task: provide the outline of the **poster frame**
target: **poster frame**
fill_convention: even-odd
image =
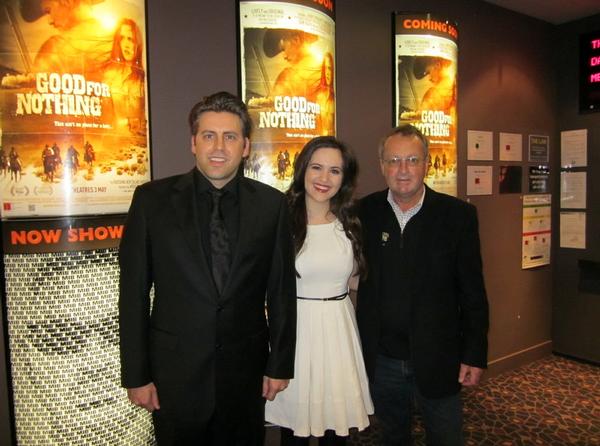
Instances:
[[[246,103],[253,122],[250,154],[244,161],[243,171],[246,176],[266,183],[282,191],[287,190],[293,176],[293,167],[295,158],[305,144],[314,137],[324,135],[335,136],[337,125],[336,101],[337,89],[337,56],[335,36],[336,0],[280,0],[276,1],[254,0],[236,0],[236,23],[237,81],[238,95]],[[265,115],[271,117],[279,111],[277,98],[306,100],[309,108],[313,102],[320,105],[319,110],[296,115],[314,115],[314,127],[292,127],[281,119],[279,127],[265,126]],[[281,43],[286,30],[311,36],[305,46],[310,47],[314,57],[313,61],[319,69],[308,68],[308,56],[296,63],[285,56],[281,45],[276,52],[267,51],[267,34],[281,32]],[[329,93],[324,106],[318,93],[311,93],[316,79],[308,80],[309,75],[315,77],[323,89],[325,55],[330,61],[331,78],[328,82]],[[258,3],[257,8],[265,6],[273,10],[289,8],[285,19],[265,13],[263,18],[259,14],[242,17],[244,8],[248,9],[252,3]],[[287,83],[287,92],[276,92],[282,75],[286,70],[295,71],[302,74]],[[306,21],[301,24],[300,16],[295,14],[302,10],[307,11]],[[246,41],[252,42],[253,54],[247,58],[250,47]],[[286,161],[280,160],[284,154]]]
[[[142,56],[144,111],[139,115],[145,122],[141,138],[145,139],[144,144],[139,146],[146,159],[140,164],[144,171],[141,178],[136,178],[126,187],[117,185],[119,178],[115,175],[113,180],[107,179],[80,181],[76,184],[65,182],[66,166],[60,178],[49,184],[42,179],[38,181],[30,174],[29,181],[35,181],[36,188],[54,190],[49,192],[53,196],[58,195],[58,199],[50,206],[42,200],[38,206],[27,201],[17,199],[13,200],[12,206],[20,206],[20,210],[12,212],[6,209],[11,206],[11,198],[6,191],[0,191],[0,218],[6,220],[59,218],[63,216],[76,217],[109,215],[127,213],[135,187],[153,179],[154,177],[152,150],[151,78],[150,65],[148,14],[147,0],[129,0],[124,3],[123,10],[117,9],[114,25],[118,24],[120,19],[131,17],[138,23],[142,35],[139,41],[143,47]],[[93,133],[66,131],[62,133],[55,132],[56,138],[80,138],[85,141],[89,136],[93,137]],[[113,188],[110,193],[114,200],[99,200],[90,203],[90,198],[94,199],[92,190],[106,189]],[[113,137],[118,140],[111,149],[114,154],[124,139],[129,138],[125,134],[119,142],[118,131],[103,133],[96,133],[96,138]],[[44,38],[62,35],[58,28],[50,34],[43,34]],[[36,51],[30,46],[25,53],[31,59]],[[66,74],[75,75],[75,71],[64,70],[56,73],[62,76]],[[93,176],[99,177],[104,174],[95,166]],[[107,164],[114,163],[117,156],[106,158]],[[27,194],[31,194],[33,187],[26,183]],[[34,22],[48,22],[43,15]],[[117,7],[118,2],[107,4],[106,8]],[[68,145],[62,145],[61,149],[63,157]],[[34,76],[36,72],[32,67],[32,71],[23,73]],[[96,18],[100,19],[107,12],[103,10]],[[48,125],[48,135],[52,134],[54,130]],[[80,165],[83,165],[83,153],[80,154]],[[73,199],[75,195],[81,198],[76,203]],[[33,165],[32,169],[40,170],[39,166]],[[19,131],[12,131],[13,135],[19,135]],[[74,120],[69,122],[67,117],[66,123],[74,124]],[[80,152],[84,149],[75,145]],[[137,10],[130,17],[129,12]],[[25,20],[19,16],[19,23]],[[97,73],[104,73],[105,67]],[[39,177],[38,171],[31,170]],[[28,132],[21,133],[26,136]],[[85,169],[81,166],[80,171]],[[15,182],[14,187],[19,185]],[[77,188],[77,193],[73,192]]]
[[[392,127],[407,123],[418,126],[423,125],[422,131],[430,144],[428,161],[429,165],[425,179],[426,184],[436,190],[454,196],[458,196],[458,161],[458,94],[459,32],[457,22],[446,18],[445,14],[410,10],[398,10],[391,13],[392,30],[391,35],[391,75],[393,96],[392,105]],[[411,35],[420,36],[421,43],[427,41],[445,42],[448,46],[430,44],[428,49],[415,50],[407,55],[399,54],[397,40],[398,35]],[[411,110],[405,107],[401,110],[399,68],[401,56],[408,60],[411,75],[404,69],[414,102],[414,106]],[[429,64],[434,65],[430,60],[417,76],[419,62],[435,59],[440,66],[439,71],[447,76],[439,83],[430,88],[421,86],[418,92],[413,85],[414,81],[421,82],[426,77],[431,78]],[[445,93],[438,96],[445,98],[442,106],[437,105],[429,109],[421,109],[425,98],[429,93],[433,93],[434,88]],[[412,26],[415,31],[404,31],[398,24],[402,17],[412,17],[414,21],[431,22],[432,29],[425,29],[430,25]],[[443,114],[442,122],[423,123],[417,116],[419,111],[427,111],[432,112],[431,116]],[[400,119],[404,112],[414,112],[412,117]],[[417,103],[417,97],[421,97],[421,104]],[[425,129],[431,125],[431,131]],[[446,164],[447,152],[449,160]],[[440,166],[438,170],[438,157]]]

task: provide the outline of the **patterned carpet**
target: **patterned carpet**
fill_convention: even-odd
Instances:
[[[517,369],[486,380],[481,386],[464,392],[465,435],[466,445],[532,446],[600,446],[600,367],[577,362],[556,356],[550,356]],[[376,423],[365,431],[353,434],[349,443],[353,445],[379,445]],[[425,437],[421,421],[417,419],[414,428],[416,446],[425,446]]]

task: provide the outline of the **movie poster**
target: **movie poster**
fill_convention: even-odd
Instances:
[[[23,217],[82,215],[127,212],[135,186],[150,180],[150,161],[148,129],[145,38],[145,8],[143,0],[5,0],[0,7],[0,106],[1,112],[0,135],[0,192],[2,218]]]
[[[330,0],[293,0],[273,2],[259,1],[240,1],[241,91],[253,121],[252,150],[244,165],[245,176],[260,180],[283,191],[287,189],[292,179],[294,162],[298,153],[307,141],[318,135],[335,135],[335,43],[334,2]]]
[[[425,182],[436,191],[457,196],[457,147],[456,143],[457,123],[457,75],[458,33],[456,25],[428,14],[396,14],[395,19],[395,73],[396,99],[395,120],[398,125],[412,124],[420,129],[429,141],[429,153],[428,168]]]

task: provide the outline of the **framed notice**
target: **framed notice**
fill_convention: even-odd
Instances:
[[[499,168],[499,194],[514,193],[522,193],[522,166],[508,165],[500,165]]]
[[[467,195],[492,195],[492,166],[467,166]]]
[[[551,195],[547,194],[545,195],[525,195],[523,198],[523,222],[522,245],[522,268],[525,269],[550,264],[551,240]]]
[[[549,159],[549,136],[541,135],[529,135],[529,144],[528,146],[529,154],[528,158],[529,162],[538,162],[547,163]]]
[[[586,167],[587,165],[587,129],[577,129],[579,130],[561,131],[561,168]]]
[[[522,161],[522,134],[514,133],[510,133],[500,132],[499,137],[499,161]]]
[[[586,212],[560,212],[560,247],[565,248],[586,249]]]
[[[561,179],[560,198],[561,208],[578,209],[586,209],[587,185],[587,172],[571,172],[563,171],[561,174]]]
[[[456,24],[446,19],[429,14],[395,14],[394,19],[395,28],[394,37],[394,67],[395,105],[394,120],[395,124],[411,124],[420,129],[429,141],[430,165],[424,181],[436,190],[452,195],[457,195],[457,148],[456,144],[457,122],[457,78],[458,32]]]
[[[467,155],[469,160],[489,161],[493,160],[493,132],[489,131],[485,131],[467,130]]]
[[[242,96],[248,107],[253,123],[252,153],[244,164],[245,175],[259,180],[285,191],[291,182],[294,162],[300,150],[308,140],[320,135],[335,135],[336,120],[335,109],[335,12],[333,1],[306,2],[301,0],[271,1],[244,0],[239,2],[240,79]]]
[[[548,166],[540,165],[538,166],[529,166],[528,186],[528,193],[549,193],[549,187],[550,171]]]
[[[150,160],[147,109],[145,4],[143,0],[121,0],[53,2],[43,9],[41,1],[7,0],[1,5],[0,32],[2,36],[0,103],[2,118],[0,161],[0,187],[1,213],[3,218],[62,216],[120,213],[128,211],[132,193],[136,186],[150,180]]]

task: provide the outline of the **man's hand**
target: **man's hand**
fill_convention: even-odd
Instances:
[[[149,412],[160,409],[157,391],[153,383],[152,382],[148,384],[140,387],[127,389],[128,398],[132,404],[145,408]]]
[[[461,363],[460,368],[458,381],[465,387],[475,386],[479,384],[480,379],[484,371],[483,369],[471,366]]]
[[[275,379],[264,376],[263,379],[263,389],[262,396],[270,401],[274,400],[277,393],[286,389],[289,384],[289,379]]]

